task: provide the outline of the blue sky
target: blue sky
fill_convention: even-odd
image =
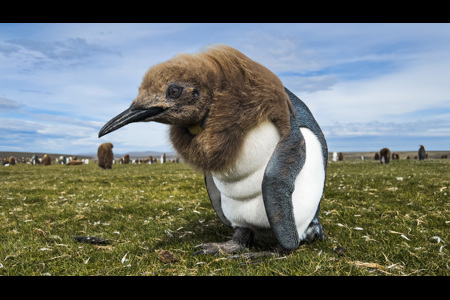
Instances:
[[[58,23],[33,24],[7,23],[0,26],[0,151],[17,151],[78,154],[95,152],[102,142],[113,142],[115,153],[152,150],[169,151],[168,126],[156,123],[141,123],[131,124],[101,138],[97,137],[99,129],[110,119],[127,108],[136,96],[143,76],[152,65],[165,61],[180,53],[195,53],[212,44],[220,43],[232,46],[276,73],[285,85],[307,104],[324,132],[330,151],[376,151],[387,146],[393,151],[415,150],[423,143],[427,150],[450,150],[450,24],[355,23],[269,24],[201,23],[194,24],[82,23]]]

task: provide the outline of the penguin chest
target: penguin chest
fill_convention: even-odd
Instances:
[[[262,183],[266,167],[280,139],[280,135],[277,128],[269,120],[249,132],[244,140],[243,147],[235,164],[229,172],[225,173],[212,173],[214,182],[221,194],[221,202],[224,215],[231,222],[232,226],[248,227],[256,229],[261,228],[269,228],[270,226],[265,210],[262,194]]]

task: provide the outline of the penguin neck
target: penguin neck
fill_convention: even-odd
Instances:
[[[241,147],[243,138],[236,131],[228,130],[224,130],[220,132],[216,132],[207,126],[203,128],[197,124],[192,126],[186,127],[174,125],[170,126],[169,134],[173,147],[182,158],[200,172],[208,173],[213,172],[222,172],[228,170],[235,162]]]
[[[242,157],[242,152],[248,152],[251,158],[252,154],[249,148],[259,148],[253,144],[248,147],[248,139],[258,133],[261,142],[265,140],[264,133],[267,126],[263,123],[245,132],[238,130],[225,130],[214,132],[207,126],[197,134],[193,135],[184,127],[171,125],[170,130],[170,137],[172,144],[178,153],[182,156],[185,161],[189,163],[198,170],[205,173],[213,173],[217,174],[234,172],[239,157]],[[269,127],[274,127],[273,122],[267,121],[271,126]]]

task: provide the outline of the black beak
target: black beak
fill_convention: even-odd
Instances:
[[[130,123],[142,121],[149,118],[159,114],[166,109],[158,107],[154,107],[147,109],[139,109],[131,107],[126,110],[115,117],[105,124],[99,132],[99,138],[126,125]]]

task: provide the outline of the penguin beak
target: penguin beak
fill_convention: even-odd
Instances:
[[[166,110],[165,108],[157,107],[153,107],[146,109],[138,108],[133,106],[133,105],[115,117],[113,118],[104,125],[99,132],[98,136],[99,138],[126,125],[130,123],[143,121],[159,114]]]

